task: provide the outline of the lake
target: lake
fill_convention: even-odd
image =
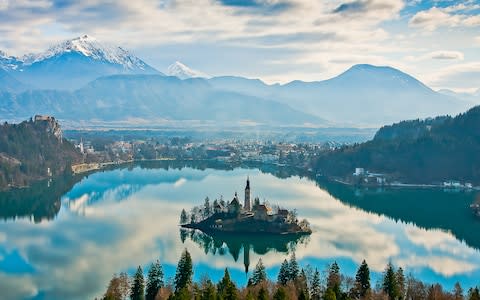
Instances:
[[[291,169],[271,166],[239,166],[234,168],[215,163],[199,163],[160,162],[140,164],[81,176],[57,179],[38,183],[28,189],[0,193],[0,293],[4,299],[92,299],[103,294],[113,274],[123,271],[133,273],[138,265],[148,269],[149,264],[159,258],[168,279],[174,276],[175,267],[184,248],[192,254],[196,281],[207,273],[215,282],[221,278],[226,267],[230,270],[232,278],[242,287],[247,281],[246,267],[251,272],[260,257],[266,266],[269,278],[275,281],[281,262],[294,251],[301,266],[314,266],[324,273],[329,263],[337,260],[343,273],[352,276],[364,258],[370,266],[374,286],[389,261],[426,282],[438,282],[450,290],[457,281],[466,289],[480,283],[480,221],[472,216],[468,206],[477,196],[476,192],[433,189],[361,189],[323,181],[316,181]],[[262,238],[221,236],[213,238],[197,232],[181,232],[178,226],[180,210],[203,204],[204,198],[231,200],[237,191],[242,201],[247,175],[251,181],[252,196],[289,209],[297,209],[299,219],[308,218],[314,232],[310,237],[298,239],[276,238],[268,239]]]

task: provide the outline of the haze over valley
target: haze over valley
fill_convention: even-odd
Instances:
[[[47,51],[18,58],[5,55],[0,59],[2,81],[0,88],[0,118],[11,120],[23,120],[37,113],[55,116],[60,119],[73,122],[122,121],[127,125],[149,124],[154,125],[213,125],[232,126],[255,125],[321,127],[376,127],[403,120],[432,117],[439,115],[455,115],[466,110],[480,101],[477,96],[463,97],[454,93],[436,92],[410,75],[392,67],[363,64],[355,65],[329,80],[307,82],[295,80],[285,84],[267,84],[260,80],[234,76],[211,77],[200,71],[193,70],[177,61],[167,68],[166,73],[162,73],[123,48],[104,44],[92,37],[85,35],[53,45]]]

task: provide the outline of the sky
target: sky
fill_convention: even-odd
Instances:
[[[46,50],[49,46],[64,40],[87,34],[102,42],[124,47],[161,71],[165,71],[170,64],[178,60],[191,67],[213,76],[224,75],[235,75],[261,79],[269,83],[297,80],[312,81],[328,79],[339,74],[355,64],[362,63],[392,66],[412,75],[435,89],[446,88],[461,92],[472,92],[480,88],[480,0],[455,1],[393,0],[160,0],[77,1],[73,0],[0,0],[0,49],[14,56]]]

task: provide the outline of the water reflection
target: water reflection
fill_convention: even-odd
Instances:
[[[389,260],[428,282],[439,282],[450,288],[459,280],[465,288],[478,283],[477,279],[480,275],[480,252],[475,248],[480,238],[466,231],[477,232],[479,224],[473,221],[467,206],[476,195],[467,193],[452,194],[433,190],[361,190],[329,183],[315,182],[295,175],[295,171],[271,166],[258,169],[248,166],[237,168],[222,165],[167,163],[155,163],[96,173],[84,178],[72,178],[50,190],[40,185],[37,192],[43,202],[25,192],[13,203],[6,195],[1,210],[4,221],[0,222],[0,289],[6,299],[91,299],[101,294],[113,273],[134,270],[137,265],[147,266],[157,258],[164,264],[167,277],[173,276],[181,251],[188,247],[195,264],[196,280],[206,273],[215,281],[221,278],[225,267],[229,267],[233,279],[241,285],[245,284],[245,260],[250,268],[261,257],[271,278],[275,278],[280,264],[293,248],[301,264],[311,263],[321,269],[336,259],[345,273],[353,275],[359,263],[365,258],[369,264],[375,281]],[[298,214],[311,222],[314,231],[309,240],[297,241],[253,240],[249,238],[210,237],[189,233],[178,233],[178,222],[181,209],[201,204],[207,195],[212,200],[222,196],[230,198],[234,192],[243,190],[246,176],[250,176],[253,196],[265,196],[270,203],[298,209]],[[36,220],[49,218],[49,222],[32,223],[28,219],[34,213]]]
[[[288,254],[296,251],[297,245],[307,245],[311,237],[305,235],[299,236],[292,235],[274,236],[273,237],[238,234],[214,233],[213,235],[209,235],[198,230],[193,230],[180,228],[180,238],[184,244],[187,237],[200,246],[206,254],[218,255],[222,256],[230,253],[236,263],[238,260],[241,252],[243,249],[243,260],[245,273],[248,273],[250,264],[250,251],[258,255],[262,256],[271,251]]]
[[[79,181],[83,177],[77,176],[66,176],[35,183],[30,188],[16,189],[0,192],[0,219],[7,220],[12,220],[25,218],[31,220],[36,223],[43,221],[53,220],[60,210],[61,204],[61,197],[70,190],[73,185]]]

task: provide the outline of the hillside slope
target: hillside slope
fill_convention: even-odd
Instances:
[[[402,122],[380,129],[373,140],[365,143],[344,148],[324,154],[317,159],[313,165],[317,172],[330,176],[349,176],[356,167],[362,167],[371,171],[385,173],[402,182],[415,183],[432,183],[447,180],[469,181],[475,184],[480,184],[480,158],[478,154],[480,150],[480,105],[455,117],[444,117],[422,121],[418,120]]]
[[[64,172],[69,172],[71,164],[81,162],[82,156],[74,146],[62,137],[62,132],[60,127],[54,118],[47,117],[43,118],[39,117],[34,120],[25,121],[19,124],[9,124],[5,123],[0,126],[0,189],[4,189],[12,186],[25,186],[36,180],[42,179],[52,176],[60,175]]]

